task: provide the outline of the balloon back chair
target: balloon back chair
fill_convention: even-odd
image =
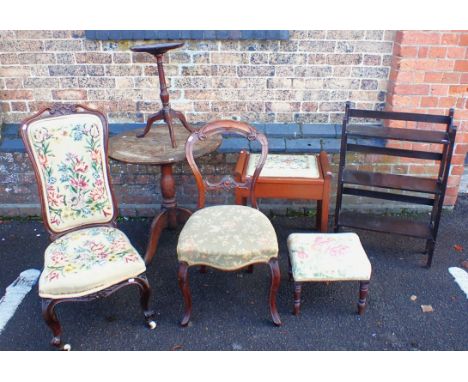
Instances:
[[[266,137],[248,124],[229,120],[217,120],[206,125],[189,136],[185,147],[187,160],[194,174],[198,190],[198,210],[189,218],[180,234],[177,249],[179,265],[178,277],[179,285],[183,295],[185,308],[181,325],[185,326],[189,323],[192,309],[192,303],[188,277],[188,268],[192,266],[201,266],[201,271],[207,266],[224,271],[234,271],[250,267],[254,264],[268,263],[271,270],[271,283],[269,301],[271,314],[274,324],[280,326],[281,322],[276,305],[276,296],[280,281],[280,272],[278,262],[278,244],[275,231],[269,219],[257,209],[257,203],[255,195],[255,185],[267,157],[268,149],[268,143]],[[204,180],[193,156],[194,145],[199,141],[203,141],[212,135],[226,133],[242,135],[250,141],[258,141],[262,148],[260,159],[253,175],[242,183],[236,181],[230,176],[226,176],[218,182]],[[252,207],[240,205],[226,205],[205,207],[205,195],[207,191],[216,190],[233,190],[237,188],[248,189]]]
[[[111,187],[108,157],[108,126],[105,116],[99,112],[80,105],[55,105],[40,111],[22,123],[21,135],[34,170],[39,192],[43,220],[51,241],[44,254],[44,267],[39,280],[39,295],[42,299],[42,312],[44,320],[53,333],[52,345],[65,350],[70,350],[70,345],[62,343],[61,336],[62,330],[54,308],[61,302],[88,301],[105,297],[128,285],[137,285],[140,292],[140,299],[147,325],[152,329],[157,325],[153,320],[153,312],[149,309],[150,287],[145,275],[146,268],[144,262],[123,232],[115,228],[118,211]]]

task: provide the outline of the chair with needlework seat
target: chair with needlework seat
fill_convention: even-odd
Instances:
[[[154,313],[149,309],[150,287],[145,275],[146,268],[143,260],[123,232],[115,228],[118,211],[110,184],[109,165],[107,154],[108,142],[108,127],[106,119],[102,113],[80,105],[55,105],[40,111],[22,123],[21,135],[34,170],[40,197],[43,220],[52,241],[44,252],[44,267],[39,280],[39,295],[42,299],[42,311],[45,322],[53,332],[52,345],[70,351],[70,345],[62,343],[61,335],[62,331],[55,309],[56,305],[63,302],[88,301],[107,296],[128,285],[137,285],[140,292],[140,299],[147,325],[154,330],[156,324],[153,320]]]
[[[199,193],[198,198],[198,210],[188,220],[180,233],[177,249],[179,265],[179,285],[183,295],[185,307],[184,316],[181,322],[181,326],[186,326],[190,320],[192,308],[192,302],[188,279],[188,268],[192,266],[210,267],[224,271],[236,271],[250,266],[254,264],[269,264],[272,274],[269,300],[271,316],[275,325],[282,325],[276,306],[276,296],[280,281],[280,272],[278,262],[278,244],[275,231],[269,219],[257,209],[257,204],[255,196],[255,185],[268,153],[268,143],[265,136],[246,123],[227,120],[219,120],[207,124],[198,131],[191,134],[186,143],[186,154],[187,160],[194,174]],[[251,141],[258,140],[262,147],[262,152],[253,176],[243,183],[236,182],[232,177],[228,176],[215,183],[203,179],[199,169],[194,160],[193,153],[194,146],[197,142],[221,133],[235,133],[243,136]],[[209,190],[232,190],[240,187],[249,191],[252,207],[237,205],[226,205],[205,207],[205,192]]]

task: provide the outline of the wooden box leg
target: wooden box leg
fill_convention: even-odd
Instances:
[[[359,315],[363,315],[367,306],[367,298],[369,285],[369,281],[361,281],[360,284],[359,298],[358,305],[358,313]]]
[[[302,283],[298,282],[294,282],[294,307],[293,314],[295,315],[299,315],[300,311],[301,301]]]

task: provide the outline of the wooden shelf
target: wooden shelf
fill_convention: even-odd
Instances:
[[[342,226],[359,229],[363,229],[378,232],[392,233],[407,236],[428,239],[434,239],[430,225],[426,223],[411,221],[393,217],[385,216],[379,216],[356,213],[340,213],[339,222],[338,226],[342,227]]]
[[[365,138],[376,138],[396,140],[417,142],[422,143],[445,144],[449,143],[448,135],[446,132],[426,130],[409,129],[399,128],[378,127],[366,125],[347,125],[347,131],[348,135],[357,136]]]
[[[415,176],[399,175],[374,172],[352,170],[348,169],[344,169],[342,178],[343,182],[351,184],[373,187],[395,189],[432,194],[440,194],[441,190],[440,185],[436,179],[416,177]]]

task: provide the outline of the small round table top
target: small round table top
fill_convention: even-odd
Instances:
[[[185,160],[185,143],[190,134],[181,124],[173,125],[177,147],[173,149],[170,139],[169,130],[166,124],[157,125],[153,125],[147,135],[142,138],[137,138],[137,134],[143,133],[143,128],[124,132],[109,138],[109,156],[116,160],[128,163],[141,164],[166,164],[179,162]],[[210,137],[203,141],[199,141],[194,147],[193,154],[195,158],[215,151],[221,143],[221,135]]]

